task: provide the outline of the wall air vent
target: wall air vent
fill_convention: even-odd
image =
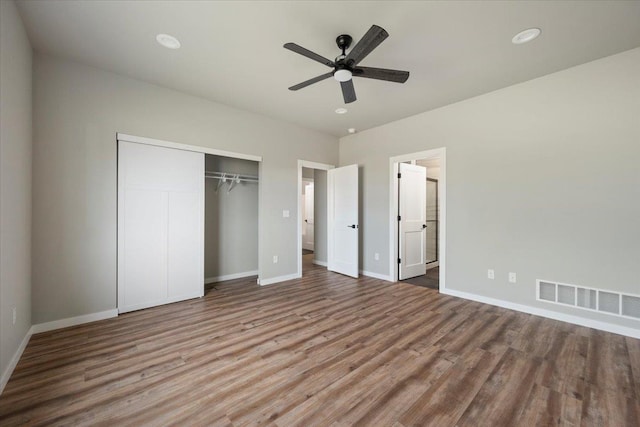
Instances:
[[[622,315],[625,316],[640,319],[640,297],[636,296],[626,295],[622,295]]]
[[[640,320],[640,295],[634,295],[621,293],[608,290],[589,288],[546,280],[536,280],[536,290],[537,300],[562,305],[633,319]]]

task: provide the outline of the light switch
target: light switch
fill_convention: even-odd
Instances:
[[[290,211],[288,210],[283,210],[283,214],[282,212],[283,218],[289,218],[290,216]]]

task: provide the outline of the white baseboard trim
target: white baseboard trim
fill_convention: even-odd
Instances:
[[[260,286],[263,286],[273,284],[290,280],[302,278],[300,274],[295,273],[295,274],[286,275],[265,279],[260,279]]]
[[[117,309],[110,310],[64,319],[32,325],[19,346],[7,367],[0,378],[0,395],[9,380],[32,335],[38,333],[45,332],[70,326],[73,326],[114,317],[117,317],[118,313]]]
[[[62,319],[54,321],[37,324],[32,326],[32,334],[36,334],[66,327],[78,325],[95,321],[102,320],[118,316],[118,309],[112,309],[105,311],[83,315],[75,317]]]
[[[391,282],[393,282],[393,280],[390,275],[385,275],[377,273],[375,273],[363,270],[360,270],[360,274],[364,275],[365,276],[383,280]]]
[[[0,394],[2,393],[12,374],[29,341],[31,336],[33,332],[33,326],[27,332],[21,343],[16,351],[13,356],[5,370],[0,378]]]
[[[237,279],[254,276],[258,276],[258,270],[253,270],[255,271],[250,271],[238,273],[219,276],[210,277],[205,279],[205,284],[215,283],[218,282]]]
[[[613,333],[634,338],[640,339],[640,329],[632,328],[601,321],[586,318],[525,305],[496,299],[460,291],[448,289],[440,289],[441,293],[461,298],[475,301],[513,310],[552,319]]]
[[[439,261],[436,261],[426,264],[426,270],[428,270],[434,268],[439,267]]]
[[[327,262],[314,259],[313,262],[313,264],[318,265],[325,267],[326,267],[328,266]]]

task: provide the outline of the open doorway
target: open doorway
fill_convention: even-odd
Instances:
[[[303,167],[302,174],[303,177],[302,182],[301,207],[302,213],[301,234],[302,232],[302,252],[303,256],[314,254],[315,223],[314,219],[315,198],[315,187],[314,183],[315,173],[314,169]]]
[[[425,181],[425,186],[419,190],[425,192],[425,200],[422,208],[424,212],[423,231],[423,256],[424,270],[416,273],[403,275],[403,263],[399,265],[399,276],[403,282],[432,289],[439,290],[439,254],[438,248],[439,210],[438,189],[440,166],[440,158],[411,160],[411,164],[424,169]],[[400,221],[399,244],[403,244],[402,240],[403,232],[402,227],[404,222]],[[419,251],[414,250],[415,254],[400,254],[407,257],[420,256]],[[407,194],[408,197],[419,199],[416,194]],[[411,245],[405,245],[406,250],[410,249]],[[404,192],[399,191],[401,198]],[[402,186],[402,178],[398,184]],[[400,205],[403,200],[398,200]],[[402,248],[398,247],[401,253]]]
[[[392,269],[394,280],[400,280],[412,284],[437,290],[444,289],[444,215],[446,203],[445,195],[445,149],[438,149],[391,158],[392,186],[390,206],[393,224],[391,237],[393,261]]]
[[[316,266],[327,267],[328,242],[327,217],[328,212],[327,199],[327,170],[335,168],[333,166],[319,163],[299,160],[298,165],[298,217],[299,221],[298,234],[298,275],[302,277],[303,271]]]
[[[258,276],[258,258],[259,190],[259,162],[229,157],[205,154],[205,238],[204,250],[205,254],[204,271],[205,289],[210,289],[217,283],[230,280]]]

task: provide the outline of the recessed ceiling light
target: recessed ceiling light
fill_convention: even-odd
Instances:
[[[176,49],[180,48],[181,45],[178,39],[170,35],[166,34],[158,34],[156,37],[157,42],[161,45],[167,48],[172,49]]]
[[[531,28],[523,31],[515,35],[512,39],[512,43],[517,44],[523,44],[531,41],[538,37],[541,33],[541,30],[538,28]]]
[[[349,128],[348,131],[348,133],[353,134],[357,131],[356,130],[355,128]]]
[[[335,111],[336,114],[343,114],[347,113],[347,109],[345,108],[337,108]]]

